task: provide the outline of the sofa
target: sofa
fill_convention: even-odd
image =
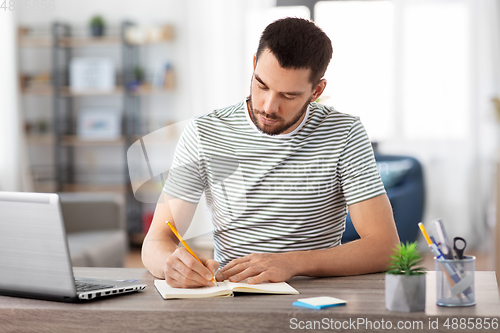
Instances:
[[[111,194],[93,193],[60,193],[61,205],[67,236],[69,249],[73,266],[88,267],[123,267],[129,244],[125,225],[123,196]]]
[[[416,240],[419,231],[418,224],[422,219],[424,210],[425,192],[423,173],[421,163],[415,158],[410,156],[398,155],[389,155],[375,154],[378,169],[387,192],[387,195],[392,206],[395,222],[401,242],[412,242]],[[346,228],[342,238],[342,243],[349,242],[359,238],[359,237],[348,214],[346,221]]]

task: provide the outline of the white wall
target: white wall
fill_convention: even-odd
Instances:
[[[16,115],[10,110],[17,110],[18,106],[16,87],[15,59],[14,36],[14,14],[8,13],[2,13],[0,24],[0,43],[5,47],[0,64],[0,73],[2,73],[0,80],[0,99],[5,109],[1,115],[3,119],[0,122],[0,131],[6,138],[0,142],[0,172],[3,174],[11,174],[15,172],[13,169],[15,165],[7,162],[16,159],[16,147],[11,143],[16,134],[16,129],[11,126],[18,122],[12,118]],[[0,180],[0,190],[13,190],[16,185],[12,183],[16,179],[2,177]]]

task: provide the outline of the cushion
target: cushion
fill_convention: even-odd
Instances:
[[[411,169],[413,164],[410,159],[404,159],[396,161],[377,161],[377,168],[379,172],[383,183],[386,189],[397,186],[401,181],[407,172]]]
[[[128,249],[127,236],[125,230],[105,230],[101,231],[95,231],[72,233],[68,233],[68,245],[73,266],[92,267],[123,267],[125,257]]]

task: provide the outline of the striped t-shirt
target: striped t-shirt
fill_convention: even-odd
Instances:
[[[255,252],[282,252],[300,250],[325,249],[339,245],[345,226],[347,206],[385,193],[366,132],[358,117],[338,112],[333,108],[311,102],[301,125],[291,133],[273,136],[262,133],[249,118],[246,100],[235,105],[194,118],[183,132],[177,146],[172,167],[164,187],[165,193],[192,203],[198,203],[203,191],[213,218],[215,259],[223,266],[233,259]]]

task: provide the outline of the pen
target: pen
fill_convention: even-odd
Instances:
[[[420,222],[418,225],[422,233],[428,244],[431,251],[436,257],[437,258],[441,258],[446,259],[442,254],[438,247],[436,245],[429,236],[423,224]],[[440,263],[441,266],[443,270],[443,272],[447,278],[451,286],[453,287],[455,283],[454,282],[442,263]]]
[[[435,237],[430,236],[430,241],[431,239],[432,244],[436,250],[436,252],[433,251],[433,252],[439,260],[440,259],[448,259],[443,253],[437,244],[437,243],[434,238]]]
[[[437,237],[440,243],[434,242],[438,247],[446,259],[453,259],[453,255],[452,253],[450,244],[444,227],[443,222],[439,219],[433,221],[434,228],[436,232]]]
[[[423,224],[420,222],[418,225],[427,242],[432,253],[439,259],[446,259],[446,258],[439,249],[433,240],[433,238],[429,236]],[[452,266],[448,263],[439,263],[443,270],[443,272],[447,278],[450,285],[452,287],[461,280]],[[470,299],[469,295],[470,293],[470,288],[464,291],[465,296]]]
[[[442,268],[445,269],[449,276],[453,282],[452,284],[450,280],[450,282],[452,287],[454,286],[454,283],[458,283],[460,280],[460,278],[456,272],[456,271],[450,264],[444,263],[440,263]],[[430,238],[433,244],[437,254],[439,254],[435,256],[439,259],[447,259],[437,245],[435,239],[431,236]]]
[[[193,256],[203,265],[203,264],[201,261],[191,249],[181,236],[173,225],[168,221],[166,222],[174,234],[184,246],[189,253]],[[213,276],[212,281],[216,287],[217,286],[217,282],[215,280],[215,276],[214,278]]]

